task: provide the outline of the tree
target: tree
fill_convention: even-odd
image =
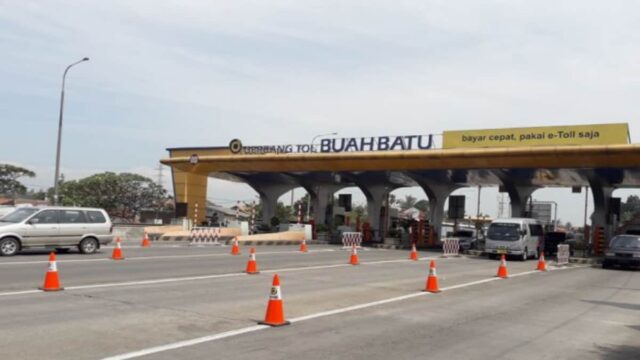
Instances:
[[[398,201],[395,195],[393,194],[389,194],[388,201],[389,207],[392,207],[398,203]]]
[[[620,213],[621,221],[623,222],[627,222],[640,215],[640,198],[636,195],[630,195],[627,200],[621,203]]]
[[[291,206],[287,205],[283,205],[285,204],[281,202],[278,202],[276,208],[276,216],[279,220],[279,223],[289,223],[291,220],[292,215]]]
[[[429,201],[424,199],[417,201],[414,205],[415,208],[425,213],[426,216],[428,216],[429,210]]]
[[[404,200],[400,200],[398,201],[401,210],[406,210],[411,208],[415,206],[417,199],[414,197],[410,195],[405,195],[405,199]]]
[[[104,208],[110,215],[133,221],[142,209],[152,209],[157,210],[163,208],[165,203],[168,199],[166,190],[148,178],[138,174],[105,172],[75,181],[67,181],[63,183],[60,189],[63,205],[71,205]]]
[[[359,216],[362,219],[366,219],[367,217],[367,210],[365,206],[361,204],[357,204],[353,209],[352,213],[353,213],[357,216],[355,217]]]
[[[18,179],[22,177],[28,177],[32,178],[36,175],[33,171],[20,167],[8,164],[0,164],[0,194],[12,195],[19,194],[24,194],[27,189]]]

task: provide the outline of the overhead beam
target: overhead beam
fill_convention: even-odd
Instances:
[[[503,148],[461,149],[450,149],[405,151],[336,153],[243,155],[204,155],[199,157],[198,163],[194,165],[190,163],[190,156],[177,153],[170,158],[161,160],[162,163],[185,171],[200,173],[245,171],[264,172],[338,171],[377,171],[448,169],[489,169],[512,168],[597,168],[601,167],[638,168],[640,163],[640,144],[628,145],[586,146]]]

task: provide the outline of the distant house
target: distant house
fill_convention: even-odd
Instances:
[[[400,219],[407,220],[416,220],[425,219],[425,212],[422,211],[414,207],[408,209],[400,211],[398,214],[398,218]]]
[[[251,215],[251,206],[243,203],[234,206],[229,208],[207,201],[207,209],[206,214],[207,220],[211,220],[213,224],[217,222],[217,223],[221,224],[236,220],[236,212],[240,221],[248,221]]]

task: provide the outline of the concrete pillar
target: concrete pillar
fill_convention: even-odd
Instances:
[[[297,186],[268,183],[262,183],[254,181],[244,180],[259,194],[262,207],[262,222],[271,225],[271,220],[276,214],[278,200],[282,195]]]
[[[201,174],[182,171],[174,168],[173,170],[173,185],[176,202],[187,203],[187,218],[190,220],[196,220],[196,224],[202,222],[206,216],[206,200],[208,177]],[[196,214],[196,204],[198,204],[197,217]]]
[[[305,187],[310,195],[313,206],[313,216],[315,224],[329,224],[331,219],[327,219],[327,211],[329,206],[333,206],[333,196],[335,192],[339,190],[342,186],[338,186],[329,184],[320,184],[310,187]],[[331,211],[329,211],[330,215]]]
[[[360,187],[364,194],[367,200],[367,212],[368,218],[367,220],[371,226],[371,229],[373,233],[373,239],[378,240],[383,240],[384,236],[384,224],[381,220],[382,208],[386,200],[388,195],[391,190],[387,187],[383,185],[373,185],[374,186]],[[388,213],[384,215],[388,216]]]
[[[602,182],[595,178],[590,178],[589,181],[593,197],[594,210],[590,217],[593,230],[597,227],[603,227],[605,236],[607,240],[612,237],[615,229],[613,224],[609,215],[611,212],[611,202],[612,194],[615,189],[614,187]],[[608,244],[605,240],[605,246]]]
[[[433,182],[423,179],[423,180],[418,181],[419,186],[424,190],[428,197],[429,201],[429,207],[430,211],[429,216],[429,221],[430,225],[434,230],[436,237],[436,241],[440,239],[442,224],[444,217],[444,206],[447,199],[451,193],[461,187],[461,186],[450,183],[446,184]]]
[[[528,209],[526,208],[528,200],[532,193],[539,188],[535,186],[517,185],[510,183],[503,184],[509,195],[510,200],[511,212],[511,217],[524,217]]]
[[[525,217],[527,209],[526,207],[528,199],[534,191],[540,188],[539,186],[531,185],[536,176],[536,171],[532,169],[512,169],[510,170],[494,170],[494,173],[501,183],[503,188],[508,194],[510,199],[511,213],[511,217]]]

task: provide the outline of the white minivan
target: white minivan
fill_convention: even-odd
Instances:
[[[485,239],[485,252],[490,257],[495,257],[502,254],[516,256],[525,262],[530,257],[537,258],[544,247],[544,234],[542,225],[537,219],[523,218],[512,218],[508,219],[497,219],[492,222],[489,227]]]
[[[19,207],[12,212],[0,218],[0,256],[12,256],[22,249],[35,248],[45,248],[56,249],[61,251],[76,246],[81,253],[88,254],[96,252],[101,246],[110,243],[113,239],[113,225],[106,210],[95,208],[63,207]]]

